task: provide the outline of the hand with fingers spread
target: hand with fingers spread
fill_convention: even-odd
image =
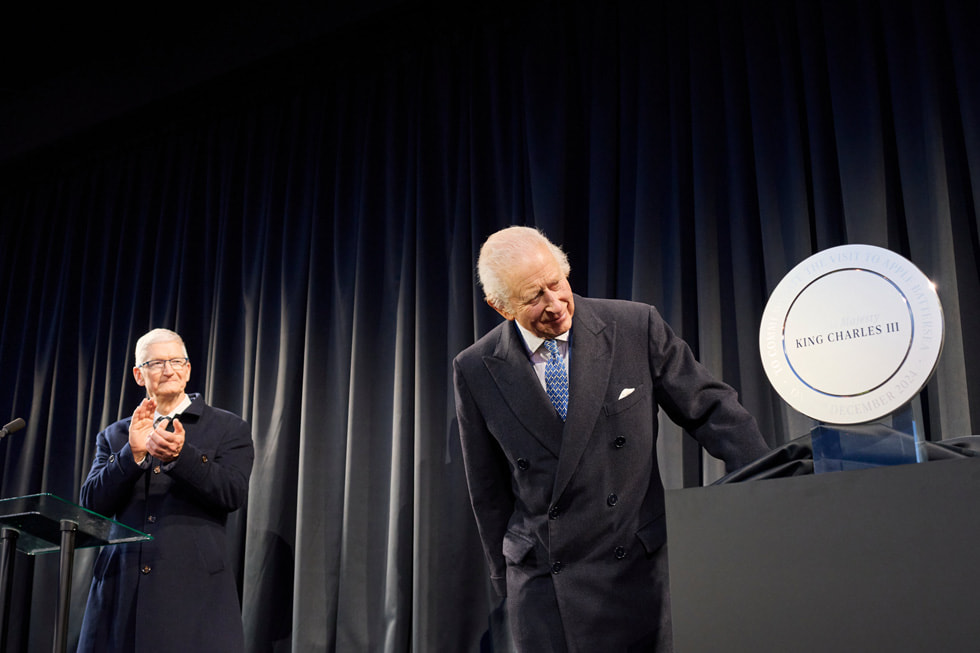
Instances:
[[[144,398],[134,412],[132,418],[129,429],[129,444],[136,462],[140,464],[148,453],[148,441],[154,429],[153,424],[156,407],[156,401],[151,398]]]

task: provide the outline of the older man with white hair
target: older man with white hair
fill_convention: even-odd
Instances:
[[[514,226],[491,235],[481,249],[477,271],[488,303],[506,320],[457,356],[454,362],[456,405],[468,489],[494,587],[502,598],[517,651],[529,652],[672,651],[667,568],[665,505],[657,458],[658,410],[662,409],[732,470],[746,464],[769,450],[752,416],[739,404],[735,390],[712,377],[653,307],[636,302],[586,298],[571,293],[568,258],[538,230]]]

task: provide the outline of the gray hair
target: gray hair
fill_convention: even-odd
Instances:
[[[501,230],[488,237],[481,248],[477,266],[478,279],[487,301],[495,306],[511,312],[510,300],[512,291],[501,278],[501,272],[512,268],[528,257],[532,255],[543,245],[550,250],[565,277],[570,274],[570,265],[566,254],[561,248],[554,244],[537,228],[513,226]]]
[[[158,328],[150,331],[139,338],[136,344],[135,351],[135,363],[137,367],[146,362],[146,350],[151,345],[166,342],[179,342],[183,349],[185,358],[188,357],[186,346],[180,335],[170,329]]]

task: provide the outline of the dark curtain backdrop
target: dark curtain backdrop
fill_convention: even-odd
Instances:
[[[249,651],[476,651],[494,603],[469,506],[454,421],[450,360],[498,321],[473,285],[477,249],[488,233],[510,224],[537,225],[571,254],[573,288],[586,295],[637,299],[655,304],[714,372],[736,388],[774,446],[796,438],[812,424],[783,403],[767,383],[758,352],[758,326],[769,294],[792,266],[821,249],[848,243],[877,244],[905,255],[936,282],[946,316],[945,348],[935,375],[914,405],[926,435],[933,440],[980,432],[980,343],[971,335],[980,321],[980,46],[977,2],[826,2],[770,0],[725,2],[555,1],[466,10],[425,5],[250,68],[126,117],[5,171],[0,183],[0,287],[3,293],[0,421],[23,416],[29,426],[0,443],[1,496],[48,492],[76,501],[101,427],[132,412],[141,395],[131,373],[135,340],[153,326],[175,327],[186,339],[194,368],[189,388],[250,421],[257,449],[249,502],[230,522]],[[25,601],[14,614],[11,650],[49,650],[58,560],[18,556],[16,591]],[[663,475],[671,488],[711,482],[722,470],[676,427],[664,422]],[[95,553],[86,549],[76,560],[71,638],[80,622]]]

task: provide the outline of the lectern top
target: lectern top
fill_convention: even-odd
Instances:
[[[49,493],[43,493],[0,500],[0,527],[18,530],[17,549],[29,555],[60,551],[61,525],[64,520],[76,523],[75,548],[82,548],[150,540],[152,536],[137,530]]]

